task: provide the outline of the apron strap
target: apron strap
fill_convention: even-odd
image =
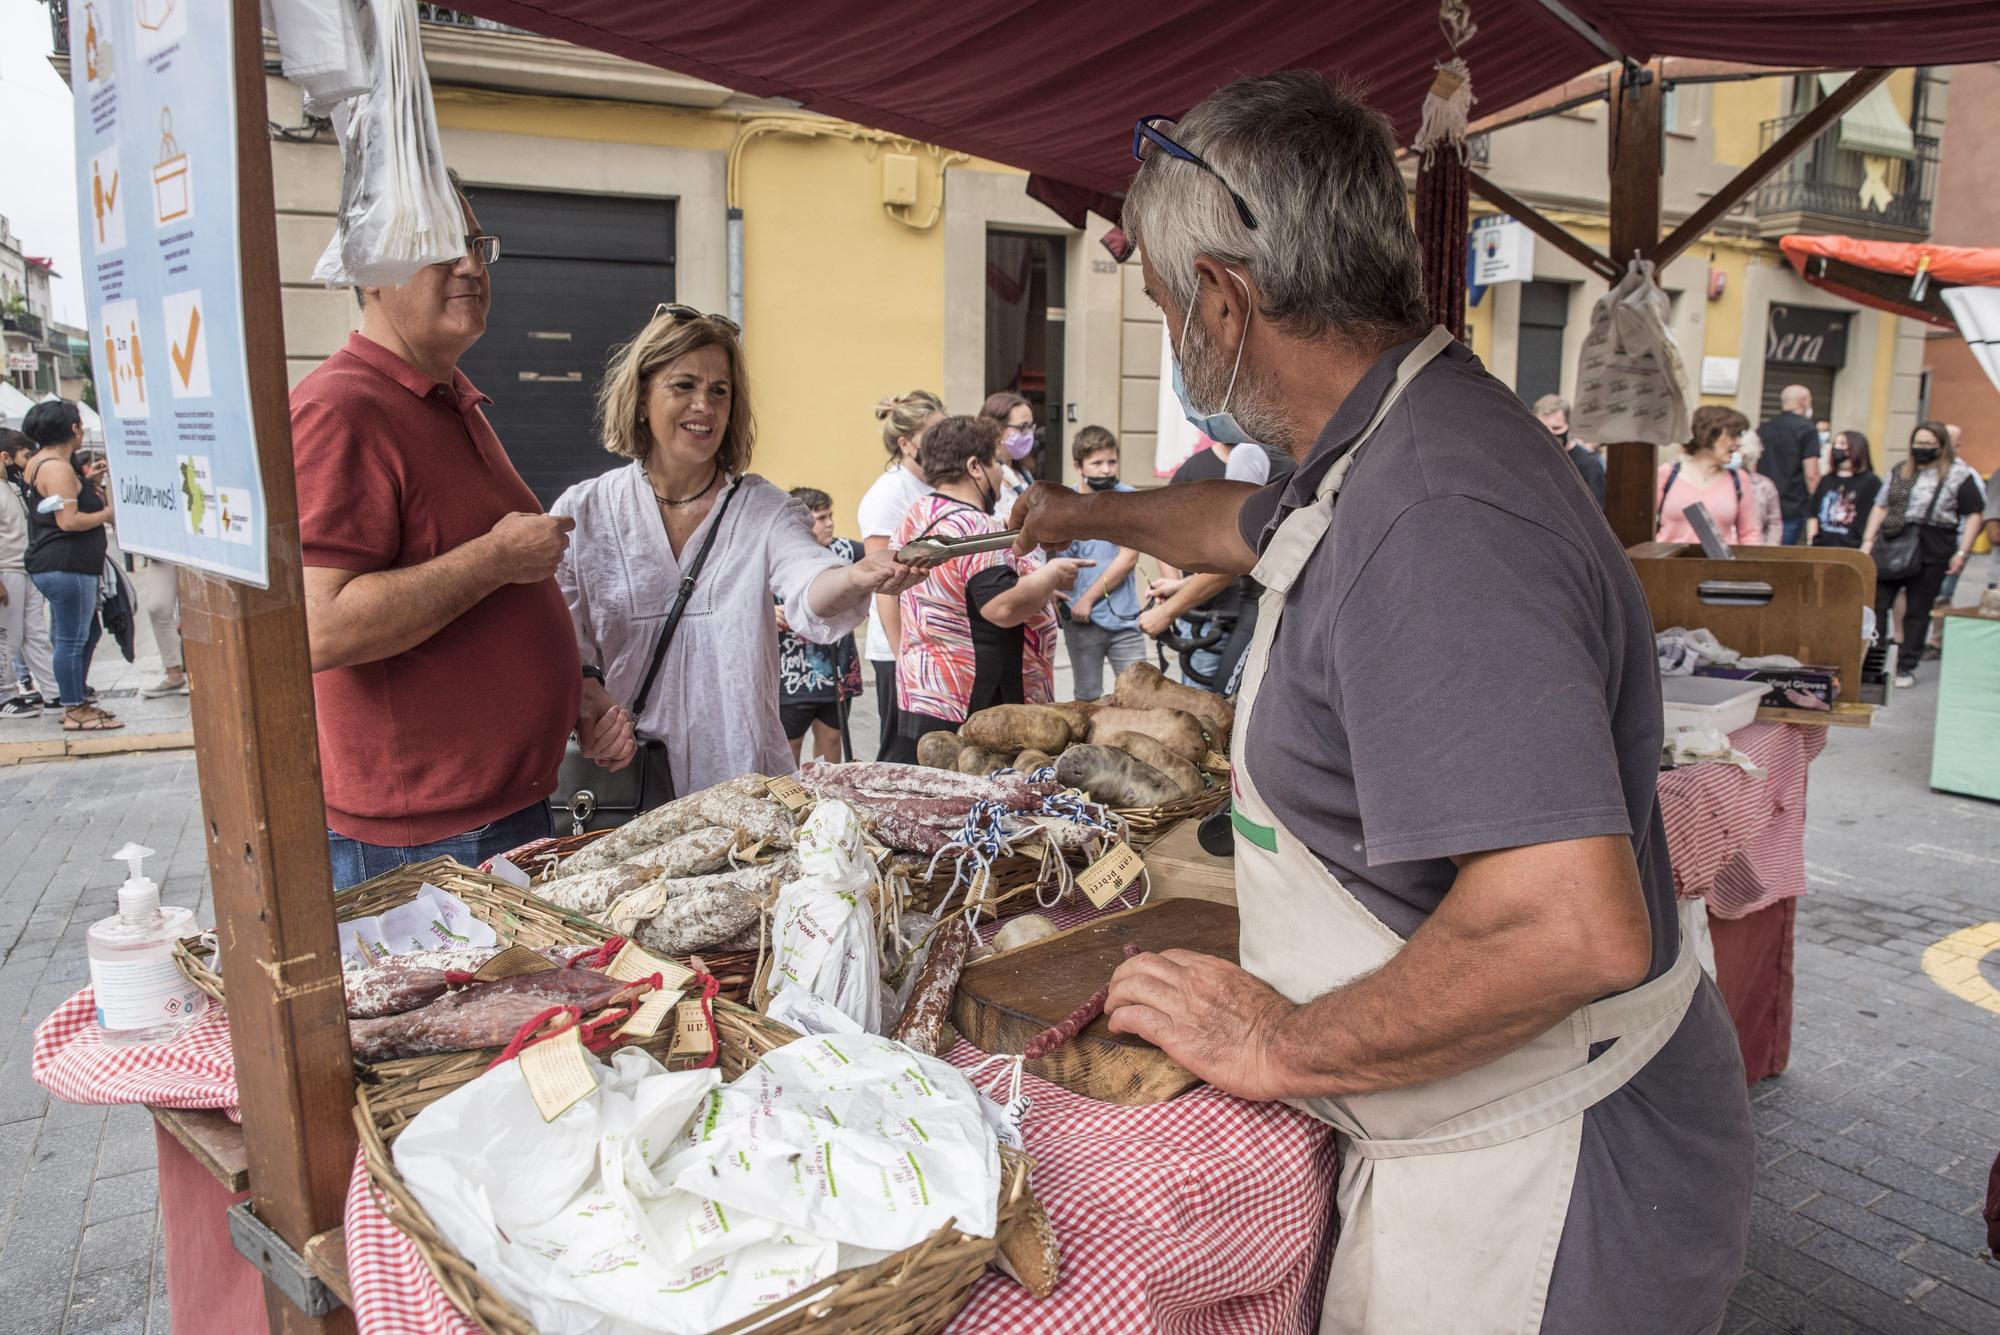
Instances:
[[[1288,517],[1279,527],[1250,576],[1268,591],[1275,591],[1282,599],[1330,525],[1332,502],[1361,447],[1381,424],[1415,376],[1454,340],[1442,326],[1435,326],[1399,364],[1395,379],[1351,448],[1333,463],[1317,487],[1312,503]]]
[[[1335,1122],[1350,1139],[1355,1153],[1363,1158],[1382,1159],[1449,1153],[1499,1145],[1545,1130],[1581,1113],[1623,1087],[1675,1035],[1701,976],[1694,951],[1683,941],[1674,965],[1659,977],[1627,993],[1582,1009],[1575,1017],[1594,1042],[1615,1036],[1613,1046],[1596,1060],[1442,1123],[1424,1136],[1397,1140],[1371,1140],[1355,1134],[1354,1123],[1344,1116]]]

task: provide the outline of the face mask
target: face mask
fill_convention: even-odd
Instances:
[[[1099,477],[1095,476],[1087,477],[1083,480],[1092,491],[1109,491],[1115,489],[1119,482],[1119,478],[1115,475]]]
[[[1829,432],[1822,431],[1818,433],[1820,441],[1823,447],[1827,446],[1830,442],[1831,437]]]
[[[1830,451],[1830,460],[1834,467],[1838,468],[1848,462],[1850,456],[1848,451],[1843,447],[1835,446]]]
[[[1740,449],[1732,452],[1729,458],[1727,466],[1731,468],[1740,468],[1742,464],[1742,454]]]
[[[998,496],[997,492],[988,488],[983,476],[976,476],[972,479],[981,499],[981,508],[987,515],[993,515],[997,506]]]
[[[1197,430],[1218,443],[1232,446],[1251,443],[1253,439],[1227,409],[1240,369],[1244,343],[1247,343],[1247,324],[1244,339],[1239,345],[1228,386],[1221,407],[1209,414],[1198,414],[1191,403],[1184,383],[1181,365],[1181,352],[1192,316],[1192,308],[1184,321],[1179,341],[1175,349],[1173,376],[1173,388],[1186,418]],[[1232,271],[1225,271],[1243,287],[1247,298],[1247,284]]]
[[[1011,460],[1018,461],[1026,458],[1033,450],[1035,443],[1035,437],[1032,430],[1009,429],[1003,436],[1000,443],[1002,448]]]
[[[1920,466],[1927,466],[1933,464],[1941,456],[1939,447],[1928,447],[1912,446],[1910,456],[1913,462]]]

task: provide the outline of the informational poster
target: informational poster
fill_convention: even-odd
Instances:
[[[98,411],[102,416],[118,538],[121,548],[267,587],[266,513],[248,388],[239,251],[232,22],[229,0],[80,0],[69,7],[80,227]]]

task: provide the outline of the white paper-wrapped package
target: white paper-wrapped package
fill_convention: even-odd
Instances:
[[[772,912],[772,963],[767,984],[774,1000],[788,990],[803,987],[873,1034],[882,1030],[879,944],[871,895],[876,873],[857,814],[845,803],[828,798],[819,802],[795,838],[802,876],[782,888]]]
[[[951,1219],[967,1234],[993,1236],[1001,1169],[997,1141],[971,1085],[954,1066],[877,1035],[855,1034],[803,1038],[768,1054],[738,1079],[714,1092],[660,1172],[727,1207],[772,1218],[852,1247],[894,1250],[915,1244]]]
[[[837,1245],[751,1211],[731,1210],[670,1182],[660,1161],[684,1142],[691,1116],[710,1105],[719,1080],[715,1070],[670,1073],[638,1049],[623,1049],[608,1067],[595,1064],[600,1086],[551,1122],[543,1122],[515,1060],[506,1062],[441,1099],[413,1120],[393,1147],[397,1170],[448,1239],[495,1289],[526,1312],[543,1335],[633,1335],[643,1331],[692,1335],[728,1323],[801,1291],[835,1270]]]

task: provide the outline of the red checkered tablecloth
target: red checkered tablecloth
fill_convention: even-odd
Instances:
[[[1803,848],[1808,766],[1825,745],[1825,728],[1767,723],[1750,725],[1730,735],[1732,743],[1766,773],[1758,778],[1733,765],[1707,763],[1685,766],[1659,775],[1658,790],[1677,894],[1683,898],[1702,898],[1713,916],[1734,920],[1805,892]]]
[[[222,1008],[213,1006],[195,1026],[171,1043],[123,1047],[107,1046],[94,1026],[95,994],[88,986],[60,1005],[35,1031],[31,1062],[32,1077],[53,1095],[77,1104],[138,1104],[175,1108],[223,1108],[236,1119],[238,1099],[228,1023]]]

